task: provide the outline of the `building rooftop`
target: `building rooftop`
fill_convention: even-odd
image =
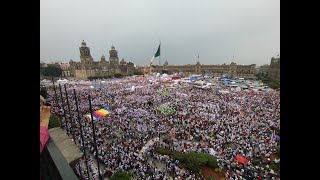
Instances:
[[[82,153],[80,150],[62,128],[58,127],[57,128],[53,128],[49,129],[50,138],[52,139],[60,150],[62,154],[65,158],[69,164],[81,157]]]

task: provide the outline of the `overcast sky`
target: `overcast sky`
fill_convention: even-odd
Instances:
[[[145,65],[149,63],[150,59],[156,52],[160,40],[161,42],[161,65],[166,60],[171,64],[196,64],[198,52],[201,64],[219,64],[235,62],[239,64],[269,64],[271,57],[280,54],[280,0],[41,0],[40,19],[40,61],[49,62],[56,61],[67,62],[71,59],[75,61],[80,61],[79,47],[83,39],[90,48],[91,54],[95,61],[99,61],[103,53],[108,59],[110,46],[113,44],[118,51],[119,57],[138,65]],[[157,58],[155,64],[159,63]]]

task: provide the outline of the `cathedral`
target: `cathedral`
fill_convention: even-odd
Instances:
[[[123,58],[119,63],[118,53],[114,46],[111,47],[111,50],[109,50],[109,60],[108,62],[103,54],[100,61],[94,61],[90,53],[90,48],[85,45],[87,44],[83,41],[82,40],[81,47],[79,47],[80,55],[80,62],[75,62],[71,60],[69,63],[70,65],[70,72],[72,77],[79,79],[88,79],[88,77],[101,77],[112,76],[115,74],[129,75],[133,75],[134,73],[134,65],[131,61],[127,63]]]

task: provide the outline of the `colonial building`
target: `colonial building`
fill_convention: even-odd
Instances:
[[[264,64],[266,65],[263,65],[259,67],[256,68],[256,74],[260,74],[266,76],[268,74],[269,68],[270,67],[269,64]]]
[[[163,72],[170,74],[179,73],[177,74],[182,73],[185,75],[197,74],[198,75],[206,75],[216,77],[221,77],[225,75],[231,77],[255,78],[254,73],[255,75],[255,64],[247,65],[240,65],[232,62],[231,64],[227,65],[228,64],[218,65],[206,65],[200,64],[199,60],[196,64],[178,65],[170,65],[166,60],[163,66],[155,66],[155,67],[153,71],[156,72],[160,71]],[[138,69],[144,69],[140,67],[139,67]]]
[[[62,70],[62,76],[65,77],[70,77],[71,75],[70,68],[70,64],[68,63],[59,63],[60,67]]]
[[[123,58],[120,63],[119,60],[118,53],[114,46],[111,47],[111,50],[109,50],[109,58],[108,62],[103,54],[100,60],[101,61],[94,61],[90,53],[90,48],[85,45],[87,44],[83,41],[81,44],[81,47],[79,47],[80,55],[80,62],[75,62],[71,60],[69,63],[70,64],[70,68],[71,76],[72,76],[78,79],[86,79],[89,77],[95,77],[112,76],[117,73],[124,75],[133,75],[134,73],[134,65],[131,61],[127,63]]]
[[[273,57],[272,56],[271,61],[268,73],[268,78],[272,81],[276,81],[274,82],[280,83],[280,55],[279,55],[275,57]]]

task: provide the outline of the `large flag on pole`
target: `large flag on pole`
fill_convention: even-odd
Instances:
[[[151,65],[153,61],[156,57],[160,56],[160,49],[161,43],[160,43],[157,50],[155,54],[152,58],[150,64]]]
[[[160,48],[161,44],[159,44],[156,54],[155,53],[154,58],[158,57],[159,55],[160,57]]]

